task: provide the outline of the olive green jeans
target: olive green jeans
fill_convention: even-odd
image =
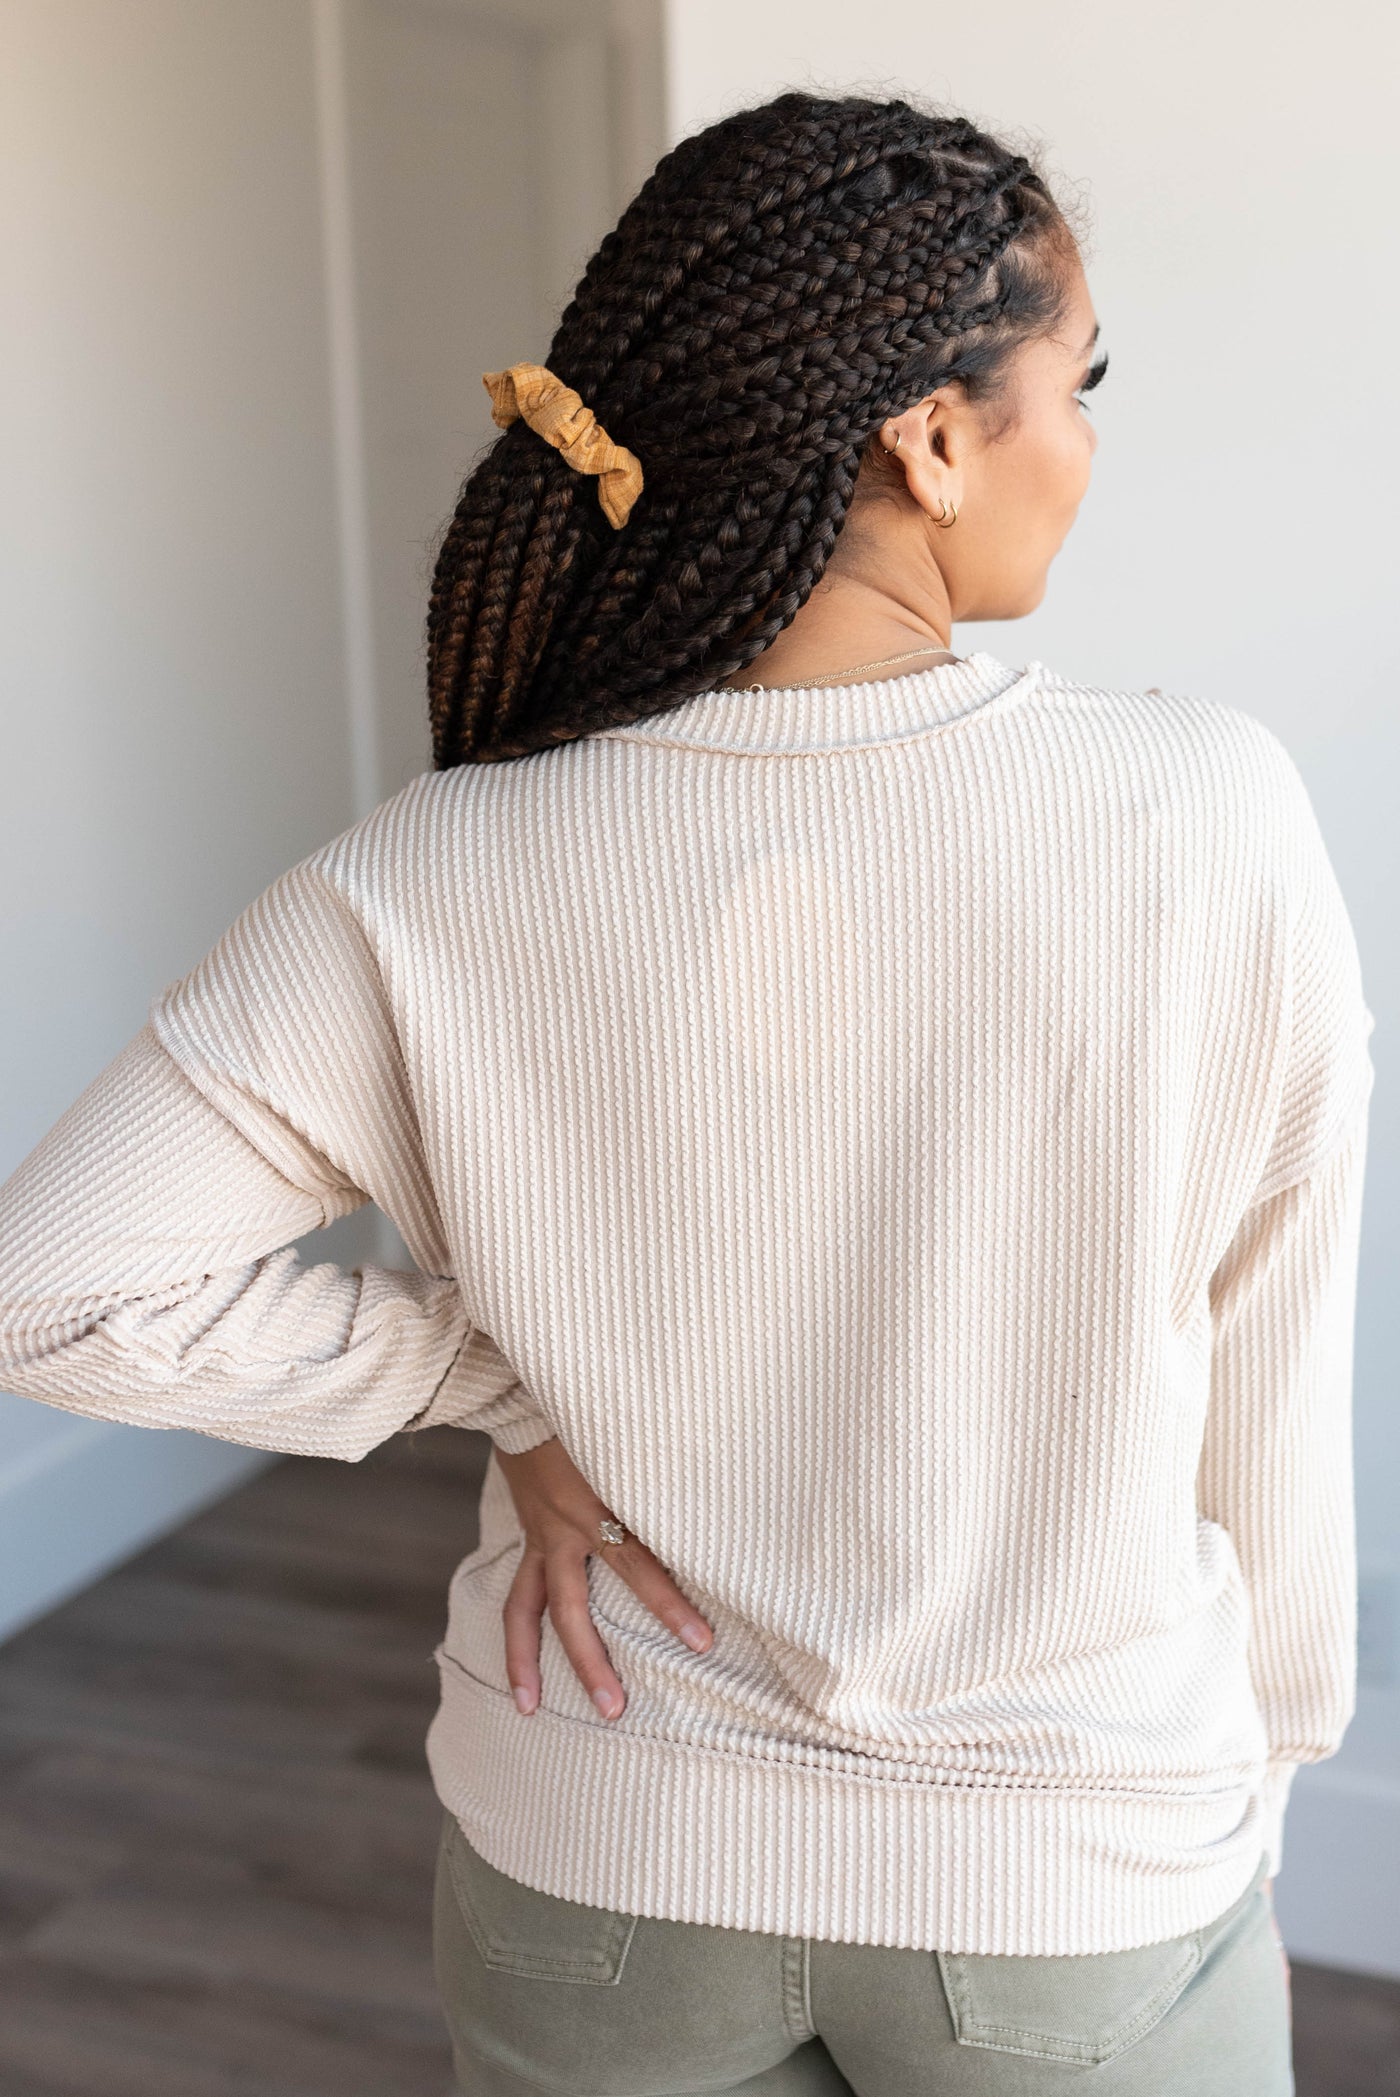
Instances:
[[[1251,1884],[1220,1918],[1181,1937],[1121,1952],[1059,1957],[976,1955],[806,1939],[638,1916],[583,1905],[530,1889],[491,1866],[445,1814],[435,1888],[434,1949],[437,1978],[463,2097],[697,2097],[701,2092],[766,2097],[1026,2097],[1090,2086],[1101,2097],[1292,2097],[1291,2034],[1284,1965],[1274,1934],[1263,1856]]]

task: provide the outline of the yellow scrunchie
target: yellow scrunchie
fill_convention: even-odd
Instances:
[[[503,429],[520,417],[559,450],[569,464],[581,472],[598,474],[600,504],[614,528],[619,528],[626,520],[644,482],[640,461],[630,450],[613,442],[577,393],[543,365],[521,361],[504,370],[481,375],[492,399],[492,419]]]

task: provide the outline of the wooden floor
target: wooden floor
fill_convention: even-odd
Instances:
[[[442,1631],[449,1573],[471,1545],[484,1438],[442,1430],[397,1438],[359,1465],[286,1459],[0,1649],[0,2097],[445,2097],[454,2086],[431,1974],[429,1901],[439,1814],[426,1774],[422,1741],[437,1698],[432,1648]],[[1298,2097],[1400,2097],[1400,1985],[1295,1964],[1293,1982]]]
[[[430,1883],[440,1815],[427,1778],[422,1741],[437,1698],[432,1648],[442,1631],[450,1571],[472,1544],[484,1437],[441,1430],[396,1438],[358,1465],[294,1458],[279,1463],[0,1649],[0,2092],[5,2097],[442,2097],[454,2087],[430,1963]]]

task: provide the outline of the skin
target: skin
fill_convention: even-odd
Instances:
[[[853,502],[821,580],[789,625],[754,662],[721,682],[728,686],[797,684],[834,670],[923,648],[932,660],[949,649],[953,621],[1023,618],[1044,600],[1049,567],[1074,522],[1088,485],[1097,442],[1087,405],[1078,396],[1090,369],[1098,321],[1078,257],[1067,270],[1067,309],[1056,333],[1024,344],[1011,363],[1008,396],[989,410],[968,400],[960,383],[943,386],[880,426],[860,465]],[[917,672],[919,662],[864,673],[850,682]]]

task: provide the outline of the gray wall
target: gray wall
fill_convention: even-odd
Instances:
[[[1298,1774],[1276,1898],[1289,1945],[1300,1956],[1400,1975],[1400,1685],[1400,1424],[1395,1365],[1400,1356],[1400,956],[1392,928],[1400,865],[1394,783],[1400,772],[1395,627],[1400,426],[1392,398],[1400,313],[1394,218],[1400,171],[1393,84],[1400,75],[1400,12],[1375,0],[1343,0],[1323,13],[1282,0],[1177,0],[1147,8],[1085,0],[1067,8],[1010,0],[994,8],[931,8],[921,0],[820,0],[757,9],[738,0],[666,0],[670,138],[787,88],[896,94],[908,86],[998,131],[1044,145],[1069,197],[1088,201],[1095,224],[1087,268],[1112,371],[1091,402],[1100,441],[1092,486],[1037,611],[1025,621],[954,627],[955,650],[983,646],[1015,665],[1034,658],[1099,684],[1196,692],[1248,708],[1284,737],[1306,777],[1358,930],[1376,1062],[1356,1339],[1355,1435],[1361,1575],[1361,1678],[1357,1713],[1339,1754]]]

